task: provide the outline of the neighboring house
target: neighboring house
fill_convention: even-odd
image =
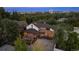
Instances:
[[[79,27],[74,27],[74,32],[79,33]]]
[[[35,22],[37,23],[32,23],[26,26],[26,30],[24,32],[23,39],[26,40],[33,40],[39,38],[43,38],[52,39],[53,38],[55,33],[54,32],[54,31],[51,27],[51,26],[45,23]]]
[[[63,22],[69,19],[65,18],[61,18],[56,21],[61,22]]]

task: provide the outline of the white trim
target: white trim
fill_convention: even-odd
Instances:
[[[29,24],[26,28],[27,29],[34,29],[38,31],[39,31],[39,28],[33,24]]]
[[[55,31],[51,28],[50,27],[50,31],[54,32]]]

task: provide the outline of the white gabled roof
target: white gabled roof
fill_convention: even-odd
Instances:
[[[32,28],[38,31],[39,31],[39,28],[33,24],[29,24],[26,28],[27,29],[32,29]]]
[[[38,31],[39,31],[41,27],[45,27],[51,29],[49,30],[53,32],[54,30],[51,28],[50,27],[48,24],[36,23],[33,24],[32,22],[31,25],[30,23],[27,27],[26,25],[26,29],[34,29]]]

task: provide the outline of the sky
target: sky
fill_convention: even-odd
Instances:
[[[79,7],[5,7],[4,9],[9,12],[17,11],[18,12],[48,12],[49,10],[54,11],[77,11],[75,12],[79,11]]]

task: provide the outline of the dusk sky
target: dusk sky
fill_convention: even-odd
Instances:
[[[55,11],[79,11],[79,7],[6,7],[5,10],[9,12],[17,11],[18,12],[46,12],[50,10]]]

